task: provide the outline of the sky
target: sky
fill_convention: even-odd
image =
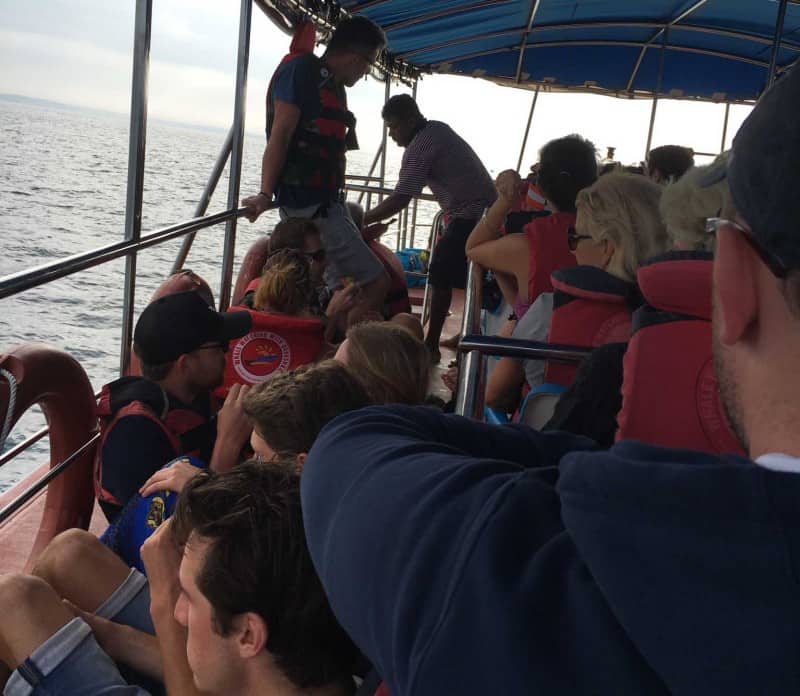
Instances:
[[[122,113],[129,112],[135,0],[0,0],[0,91]],[[149,117],[228,129],[232,119],[240,2],[236,0],[154,0],[149,83]],[[481,79],[433,75],[421,79],[417,99],[426,117],[447,122],[472,145],[492,173],[516,166],[532,97],[531,91],[499,87]],[[592,140],[602,158],[608,146],[616,146],[616,158],[628,164],[644,159],[651,105],[649,100],[628,100],[592,95],[542,94],[539,98],[521,169],[534,162],[539,148],[553,138],[576,132]],[[672,143],[690,146],[701,153],[720,151],[724,105],[661,100],[658,105],[652,146]],[[269,77],[288,48],[290,38],[277,29],[254,5],[247,102],[246,128],[251,137],[263,137],[264,95]],[[350,107],[358,117],[358,132],[362,150],[373,154],[381,140],[380,108],[384,97],[384,85],[368,77],[349,90]],[[731,106],[727,146],[750,108]],[[392,94],[408,91],[407,87],[392,85]]]

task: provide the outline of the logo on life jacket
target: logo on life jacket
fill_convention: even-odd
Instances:
[[[232,352],[232,361],[235,370],[240,377],[250,383],[258,383],[266,380],[275,372],[286,371],[290,365],[291,357],[291,349],[289,343],[282,337],[269,331],[251,332],[238,341]]]

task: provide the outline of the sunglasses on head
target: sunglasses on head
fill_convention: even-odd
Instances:
[[[227,352],[229,346],[228,342],[211,342],[200,346],[195,350],[221,349],[223,352]]]
[[[567,240],[569,249],[574,252],[577,248],[580,241],[592,238],[588,235],[582,235],[577,233],[574,226],[570,226],[567,231]]]
[[[753,235],[752,232],[734,221],[728,219],[716,217],[706,219],[706,233],[717,238],[719,229],[723,227],[727,227],[735,230],[741,234],[745,240],[771,272],[776,278],[784,278],[789,274],[790,270],[786,265],[778,256],[764,248]]]

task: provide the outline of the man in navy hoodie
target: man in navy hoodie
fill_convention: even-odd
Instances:
[[[800,373],[794,367],[800,348],[800,168],[800,69],[794,69],[765,94],[739,131],[725,170],[733,199],[721,218],[710,221],[718,236],[714,275],[714,354],[723,400],[737,434],[747,446],[751,459],[663,449],[625,441],[602,453],[591,442],[561,432],[539,433],[520,426],[493,427],[419,408],[373,408],[340,417],[323,432],[306,461],[302,483],[304,518],[311,555],[339,620],[386,680],[393,696],[458,695],[799,694],[800,688]]]

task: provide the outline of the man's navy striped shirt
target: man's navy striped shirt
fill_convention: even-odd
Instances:
[[[424,127],[418,131],[406,148],[403,158],[398,183],[394,192],[414,197],[421,193],[425,185],[429,186],[443,211],[450,217],[467,218],[478,218],[482,213],[497,198],[493,181],[473,149],[445,123],[428,120]]]

